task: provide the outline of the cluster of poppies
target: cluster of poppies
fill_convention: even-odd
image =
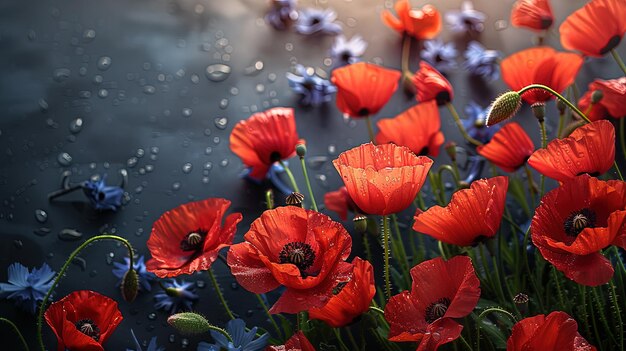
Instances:
[[[368,122],[371,141],[343,152],[332,162],[345,186],[324,196],[324,205],[345,221],[352,212],[356,231],[362,233],[363,240],[379,239],[384,252],[384,266],[374,268],[369,258],[351,257],[353,238],[343,224],[318,211],[311,189],[308,198],[296,191],[285,200],[285,206],[276,206],[270,191],[266,211],[253,221],[240,243],[232,243],[243,214],[227,214],[231,201],[215,197],[182,205],[164,213],[154,224],[147,245],[151,255],[145,267],[159,278],[171,278],[209,270],[216,260],[221,257],[240,286],[257,295],[279,290],[280,296],[267,310],[270,321],[273,314],[298,314],[298,332],[281,339],[285,345],[267,346],[267,350],[316,350],[305,334],[307,319],[320,320],[333,329],[352,325],[364,314],[373,314],[383,333],[382,349],[395,342],[417,342],[417,350],[436,350],[442,345],[459,339],[471,350],[473,345],[461,335],[471,316],[480,332],[485,316],[473,314],[484,295],[480,288],[502,290],[500,280],[483,282],[484,270],[497,269],[502,263],[477,263],[487,258],[482,249],[503,250],[502,246],[514,245],[516,256],[503,259],[519,266],[502,268],[498,274],[532,274],[529,262],[535,247],[546,261],[570,281],[554,278],[560,295],[563,282],[583,289],[611,283],[615,302],[614,277],[618,275],[622,290],[624,273],[623,251],[626,247],[626,186],[616,162],[616,131],[608,116],[621,121],[626,117],[626,77],[594,81],[576,104],[568,103],[560,94],[573,84],[586,56],[601,57],[615,49],[626,30],[626,3],[622,0],[593,0],[567,18],[559,27],[562,45],[583,55],[540,46],[516,52],[499,63],[503,79],[520,98],[493,105],[485,120],[473,127],[481,129],[514,116],[523,100],[530,105],[544,132],[545,103],[558,95],[560,117],[571,116],[568,128],[559,128],[556,138],[537,147],[520,124],[510,121],[486,140],[466,131],[452,105],[455,90],[445,77],[427,62],[420,62],[418,71],[411,74],[360,61],[333,70],[331,81],[337,88],[336,106],[344,115]],[[299,189],[284,161],[297,155],[304,160],[307,144],[298,135],[294,108],[277,107],[256,113],[235,125],[230,136],[230,147],[248,170],[248,176],[262,182],[277,162],[286,168],[295,189]],[[50,305],[44,316],[58,338],[58,350],[99,350],[122,319],[116,302],[93,291],[77,291]],[[520,291],[507,292],[515,297],[515,312],[497,308],[514,319],[506,344],[507,350],[596,350],[585,338],[591,336],[587,325],[585,337],[580,335],[577,321],[566,312],[542,307],[537,315],[527,316],[521,306],[528,303],[530,297]],[[444,142],[439,108],[446,105],[470,148],[508,175],[498,175],[469,182],[461,182],[455,161],[456,145],[445,146],[453,165],[431,170]],[[396,16],[385,10],[382,21],[401,34],[418,39],[430,39],[441,30],[441,17],[434,5],[412,10],[407,0],[399,0],[395,5]],[[426,236],[439,245],[441,257],[418,260],[410,267],[400,230],[390,236],[390,219],[397,228],[398,214],[414,206],[410,236]],[[548,0],[517,0],[512,8],[512,24],[539,32],[548,30],[555,22]],[[519,170],[525,168],[531,198],[528,229],[515,223],[507,207],[507,196]],[[376,134],[370,120],[389,102],[403,76],[412,84],[418,103],[395,117],[378,120]],[[242,338],[252,345],[253,333],[248,336],[223,340],[229,349],[258,350],[266,346],[260,342],[245,349]],[[437,204],[426,206],[421,193],[428,178]],[[441,185],[441,170],[449,170],[455,180],[452,191]],[[172,323],[189,332],[195,325],[172,315]],[[395,253],[396,284],[391,283],[390,249]],[[558,182],[558,186],[544,194],[544,176]],[[513,232],[505,240],[501,221],[509,221]],[[381,216],[382,228],[371,230],[369,221]],[[541,175],[541,187],[534,183],[531,168]],[[132,274],[121,287],[132,290]],[[614,341],[624,347],[623,329]],[[384,288],[375,283],[375,277],[384,276]],[[234,318],[217,287],[221,299],[230,316]],[[608,251],[617,253],[614,261],[607,257]],[[606,180],[616,173],[621,180]],[[225,259],[219,252],[228,249]],[[480,337],[472,342],[480,346]]]

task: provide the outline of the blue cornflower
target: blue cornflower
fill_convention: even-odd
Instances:
[[[296,31],[301,34],[310,35],[315,33],[336,35],[342,32],[342,29],[340,25],[334,22],[337,17],[337,15],[335,11],[329,8],[325,9],[321,9],[307,8],[299,12],[297,21],[295,25]]]
[[[498,62],[501,56],[500,52],[496,50],[488,50],[482,45],[475,41],[469,43],[467,50],[464,53],[465,60],[463,64],[464,68],[474,75],[481,76],[490,81],[495,80],[499,78],[499,66]]]
[[[156,342],[157,341],[157,337],[152,337],[145,351],[165,351],[165,347],[158,346]],[[144,351],[141,346],[135,335],[133,330],[131,328],[131,334],[134,342],[135,342],[137,349],[135,350],[130,349],[126,349],[126,351]]]
[[[97,210],[117,210],[122,204],[122,198],[125,190],[118,186],[107,186],[105,182],[106,178],[106,173],[101,179],[96,181],[90,180],[82,183],[82,188],[85,194],[90,201],[93,207]]]
[[[283,30],[287,28],[291,22],[298,18],[298,14],[296,10],[296,0],[271,0],[271,7],[265,17],[266,22],[273,26],[276,30]]]
[[[301,95],[300,103],[305,106],[316,106],[331,100],[331,95],[337,91],[336,87],[328,80],[323,78],[316,74],[315,69],[311,67],[306,68],[299,64],[295,66],[295,74],[287,71],[286,75],[290,88],[296,93]]]
[[[474,156],[469,156],[467,161],[468,163],[468,170],[466,178],[461,182],[469,185],[475,180],[480,178],[485,164],[485,160],[482,156],[478,155],[472,155]]]
[[[176,279],[172,279],[163,283],[162,284],[163,290],[155,294],[154,299],[155,297],[156,302],[154,306],[157,309],[165,310],[172,314],[182,310],[188,311],[191,310],[192,305],[199,297],[195,292],[195,288],[193,288],[194,283],[182,281],[180,284]]]
[[[285,172],[284,168],[280,164],[276,163],[271,166],[266,175],[266,179],[270,181],[274,186],[286,196],[290,194],[294,191],[281,180],[280,175]],[[246,168],[241,175],[244,178],[256,184],[261,184],[262,180],[251,177],[248,176],[252,168]],[[282,161],[286,164],[288,164],[287,161]]]
[[[366,41],[361,36],[357,35],[354,36],[348,41],[344,35],[338,35],[336,38],[330,51],[330,55],[332,58],[334,63],[339,66],[347,64],[351,64],[359,61],[359,59],[363,54],[368,45]]]
[[[133,266],[138,275],[141,289],[145,291],[151,291],[151,286],[150,282],[155,280],[156,276],[152,273],[147,271],[146,266],[144,262],[144,256],[142,255],[134,261]],[[114,268],[112,271],[113,274],[120,279],[117,285],[120,285],[124,276],[128,269],[130,261],[128,257],[125,257],[124,260],[125,263],[113,262]]]
[[[465,113],[467,118],[462,120],[462,123],[468,134],[473,138],[483,143],[489,142],[496,132],[501,128],[501,124],[497,124],[489,127],[486,126],[486,119],[489,107],[483,108],[478,104],[472,101],[465,107]]]
[[[445,15],[446,21],[451,31],[459,33],[469,31],[482,32],[484,28],[484,22],[486,18],[486,15],[480,11],[474,10],[472,1],[464,1],[460,10],[454,10],[448,11]]]
[[[231,343],[222,333],[211,330],[210,332],[216,344],[210,344],[206,342],[201,342],[198,344],[197,351],[219,351],[223,350],[232,351],[259,351],[264,349],[268,342],[269,336],[267,332],[255,340],[257,327],[250,328],[250,331],[246,332],[245,323],[242,319],[235,319],[227,322],[225,329],[231,336],[233,340]]]
[[[421,52],[421,57],[438,70],[442,72],[445,72],[456,67],[457,65],[455,60],[458,53],[452,42],[445,44],[440,40],[437,39],[433,40],[429,40],[424,43],[424,48]]]
[[[52,285],[56,273],[45,263],[39,268],[34,268],[30,272],[28,268],[18,262],[11,264],[8,268],[8,283],[0,283],[0,296],[15,301],[16,305],[34,314],[40,301],[42,301],[45,295]]]

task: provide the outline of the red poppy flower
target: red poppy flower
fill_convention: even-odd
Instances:
[[[390,11],[386,10],[382,12],[382,20],[386,25],[400,33],[406,33],[411,36],[418,39],[432,39],[440,32],[442,24],[441,15],[437,9],[432,5],[426,5],[419,9],[412,9],[408,0],[400,0],[395,3],[394,8],[398,17],[395,17]]]
[[[578,101],[578,107],[591,121],[595,121],[607,118],[609,115],[608,110],[602,105],[601,101],[595,104],[591,104],[591,99],[593,92],[588,90]]]
[[[571,50],[577,50],[588,56],[601,57],[613,49],[618,46],[626,30],[626,7],[623,0],[592,0],[566,18],[559,28],[561,43],[564,48]]]
[[[294,313],[325,305],[332,296],[333,289],[340,283],[348,280],[353,266],[345,261],[351,251],[351,237],[340,223],[332,221],[327,215],[293,206],[288,206],[266,211],[252,223],[250,229],[244,236],[244,242],[231,246],[228,255],[227,262],[239,284],[249,291],[256,293],[265,293],[282,285],[287,289],[270,310],[271,313]]]
[[[501,63],[502,78],[512,89],[517,91],[531,84],[542,84],[547,86],[560,93],[573,83],[576,76],[583,62],[582,58],[579,54],[559,52],[549,47],[536,47],[520,51],[504,59]],[[524,93],[522,98],[530,104],[541,103],[549,100],[554,97],[544,90],[538,89],[533,89]]]
[[[287,340],[285,344],[283,345],[268,346],[264,351],[316,351],[314,347],[302,332],[303,331],[299,331],[294,334],[291,338]]]
[[[537,149],[528,160],[528,164],[542,174],[555,180],[562,181],[573,178],[580,174],[587,173],[593,176],[597,176],[605,173],[612,167],[615,157],[615,131],[613,126],[609,121],[599,120],[578,128],[565,139],[555,139],[549,143],[545,149]]]
[[[60,300],[51,304],[44,314],[46,321],[57,337],[58,343],[58,351],[70,350],[75,351],[104,351],[103,345],[116,328],[123,318],[116,302],[110,298],[89,290],[80,290],[71,293]]]
[[[532,141],[526,132],[518,123],[513,122],[508,124],[495,133],[492,139],[488,144],[477,146],[477,152],[502,169],[507,172],[513,172],[523,166],[535,149]]]
[[[183,274],[191,274],[197,271],[208,270],[217,257],[219,250],[231,244],[236,230],[236,226],[242,219],[242,214],[234,213],[227,216],[222,226],[222,219],[231,203],[227,199],[215,198],[210,198],[202,201],[193,202],[182,205],[166,212],[155,222],[147,245],[152,257],[146,264],[148,271],[155,273],[159,278],[173,277]]]
[[[618,79],[606,80],[597,79],[589,84],[587,93],[583,96],[579,102],[579,105],[584,113],[590,104],[591,94],[595,91],[601,91],[603,97],[599,102],[593,105],[591,112],[592,112],[588,117],[593,120],[601,119],[608,115],[609,115],[615,118],[622,118],[626,117],[626,77],[616,78]]]
[[[309,317],[312,319],[318,319],[323,321],[332,327],[337,328],[352,323],[354,319],[367,311],[376,291],[372,265],[367,261],[355,257],[353,261],[354,268],[351,280],[347,283],[340,283],[333,291],[334,296],[329,300],[327,304],[320,308],[313,308],[309,310]]]
[[[512,333],[507,342],[507,351],[546,351],[559,350],[582,351],[594,351],[597,349],[590,345],[578,332],[578,326],[576,321],[565,312],[555,311],[546,316],[542,314],[524,319],[515,324],[512,329]]]
[[[434,99],[438,105],[444,105],[452,101],[454,96],[452,86],[450,83],[440,72],[424,61],[421,61],[419,69],[411,79],[417,90],[417,94],[416,97],[419,102],[423,103]]]
[[[329,192],[325,194],[324,201],[325,207],[329,210],[336,212],[342,220],[346,221],[348,211],[359,213],[361,212],[353,201],[348,193],[347,188],[344,186],[336,191]]]
[[[428,172],[434,162],[426,156],[417,156],[406,147],[391,144],[375,145],[368,143],[342,153],[332,162],[342,178],[350,196],[360,209],[369,214],[386,215],[400,212],[410,205],[423,185]]]
[[[609,282],[614,273],[610,261],[599,252],[613,243],[622,247],[626,246],[626,183],[621,181],[602,181],[587,175],[583,175],[566,181],[559,187],[547,193],[543,198],[532,219],[531,232],[533,242],[546,260],[552,264],[567,277],[581,285],[596,286]]]
[[[267,172],[273,163],[282,160],[295,156],[295,146],[299,141],[295,123],[294,110],[290,108],[276,107],[263,112],[255,113],[246,120],[242,120],[236,124],[230,136],[230,147],[233,153],[240,157],[245,165],[251,168],[250,177],[261,180],[265,178]]]
[[[483,179],[472,182],[469,189],[460,190],[454,193],[450,202],[446,207],[434,206],[423,212],[418,209],[415,215],[413,229],[418,232],[426,234],[440,241],[459,246],[465,246],[474,245],[482,239],[494,236],[499,228],[504,209],[508,183],[508,178],[503,175],[488,179]]]
[[[456,256],[447,261],[439,257],[421,263],[412,268],[410,272],[413,281],[411,291],[405,291],[390,298],[385,308],[384,315],[390,326],[389,341],[416,341],[421,342],[417,350],[436,350],[441,345],[457,339],[461,333],[463,326],[454,320],[469,315],[476,305],[480,297],[480,282],[476,275],[470,258],[466,256]]]
[[[438,156],[440,148],[444,141],[444,135],[440,130],[441,124],[439,112],[436,102],[432,100],[414,106],[403,112],[394,118],[384,119],[377,122],[379,130],[375,140],[377,144],[392,143],[407,147],[417,155],[430,155],[434,157]]]
[[[396,70],[387,69],[377,65],[363,62],[360,62],[335,69],[332,73],[331,80],[338,88],[336,99],[337,106],[341,112],[355,118],[361,118],[376,114],[389,100],[398,87],[398,83],[401,73]]]
[[[554,17],[552,11],[549,0],[517,0],[514,4],[511,13],[511,22],[514,27],[523,27],[537,31],[541,31],[549,29],[552,25],[554,21]]]

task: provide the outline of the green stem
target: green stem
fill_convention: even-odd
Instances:
[[[208,269],[209,276],[212,283],[220,301],[230,319],[236,319],[236,318],[230,309],[227,302],[224,297],[219,284],[216,279],[212,269]]]
[[[389,219],[387,215],[384,215],[382,218],[383,244],[384,256],[384,269],[385,289],[385,293],[388,300],[391,296],[390,268],[389,261],[389,255],[390,257],[389,247],[390,233],[389,228]]]
[[[455,169],[451,166],[446,164],[439,167],[438,170],[439,179],[442,180],[443,178],[443,173],[444,171],[448,171],[452,176],[455,184],[455,187],[458,188],[460,180],[458,176],[458,169],[455,173]]]
[[[268,318],[276,331],[279,338],[282,338],[282,335],[280,327],[278,325],[271,314],[270,315],[269,310],[263,299],[260,294],[255,294],[256,297],[259,303],[262,307]]]
[[[271,189],[268,189],[265,193],[265,197],[266,201],[267,209],[270,210],[274,208],[273,194]]]
[[[375,144],[375,136],[371,120],[371,116],[368,115],[366,118],[366,122],[368,130],[369,137],[371,142],[374,144]]]
[[[611,49],[611,53],[614,59],[617,63],[620,68],[623,72],[625,75],[626,73],[626,66],[622,60],[619,54],[615,49]]]
[[[21,342],[24,350],[29,351],[29,347],[19,329],[13,322],[5,318],[0,318],[0,322],[3,322],[9,325],[17,335]]]
[[[610,292],[609,290],[610,295],[610,299],[613,304],[614,311],[613,312],[617,319],[617,326],[619,335],[620,343],[620,351],[624,351],[624,324],[622,319],[621,312],[617,299],[617,295],[615,285],[612,280],[609,282]]]
[[[514,315],[507,311],[501,308],[497,307],[492,307],[486,309],[478,316],[476,326],[477,330],[476,337],[477,335],[476,342],[477,346],[476,350],[479,351],[480,349],[480,330],[483,318],[488,314],[494,312],[500,313],[508,316],[515,324],[517,321]]]
[[[529,190],[531,197],[533,207],[535,207],[536,203],[536,197],[535,199],[536,194],[536,190],[533,177],[529,166],[527,162],[525,165],[525,169],[527,176],[529,188]]]
[[[460,335],[460,339],[464,345],[468,350],[472,351],[474,349],[471,346],[465,339],[462,335]]]
[[[543,149],[545,149],[547,144],[547,136],[545,124],[545,121],[541,120],[542,121],[539,121],[541,133],[541,144]],[[540,199],[542,198],[545,190],[545,177],[542,173],[540,176],[540,196],[539,194]]]
[[[209,329],[212,330],[216,331],[220,333],[226,337],[231,343],[233,340],[230,334],[225,330],[216,326],[209,324]]]
[[[350,349],[346,346],[341,337],[340,330],[336,328],[333,328],[333,331],[343,351],[350,351]]]
[[[354,351],[359,350],[358,344],[357,343],[349,326],[345,328],[345,329],[348,335],[349,340]]]
[[[409,72],[410,74],[409,60],[410,52],[411,40],[411,36],[407,34],[404,34],[403,38],[403,42],[401,56],[401,67],[403,74],[403,78],[404,80],[405,74],[403,73]]]
[[[318,211],[318,209],[314,195],[310,182],[305,162],[304,157],[300,157],[301,164],[303,173],[307,187],[312,204],[315,211]]]
[[[396,237],[395,241],[392,239],[392,244],[395,242],[397,246],[397,250],[399,254],[399,259],[401,264],[403,264],[402,270],[403,276],[407,285],[407,286],[411,286],[411,279],[409,273],[411,267],[410,267],[406,252],[406,250],[400,230],[396,214],[392,214],[391,217],[394,233]]]
[[[452,115],[459,130],[465,139],[469,142],[477,146],[484,145],[481,142],[471,137],[467,132],[463,126],[459,116],[456,110],[453,105],[449,102],[446,105],[446,106]]]
[[[566,306],[564,297],[562,289],[557,272],[556,268],[553,266],[551,272],[552,270],[553,279],[554,279],[557,290],[557,294],[560,306],[561,306],[561,310],[569,313],[569,308]]]
[[[626,136],[625,138],[626,131],[625,133],[626,127],[626,118],[621,118],[619,124],[620,132],[619,130],[620,143],[622,152],[622,156],[625,160],[626,158]]]
[[[593,299],[596,305],[596,309],[604,326],[605,329],[612,341],[612,342],[617,343],[609,325],[608,320],[604,311],[605,306],[604,305],[604,299],[601,299],[597,291],[600,287],[591,288]]]
[[[279,162],[280,164],[284,169],[294,189],[294,191],[300,193],[300,191],[298,187],[294,177],[288,166],[281,160]]]
[[[521,95],[527,91],[534,89],[541,89],[546,91],[550,93],[556,97],[560,99],[571,109],[575,112],[588,123],[592,123],[591,122],[588,117],[582,112],[573,104],[559,93],[547,86],[539,84],[531,84],[521,89],[517,93]]]
[[[381,309],[377,307],[373,306],[369,306],[369,310],[372,311],[376,312],[380,315],[384,317],[384,311]]]
[[[119,236],[113,235],[98,235],[86,240],[86,241],[73,251],[63,265],[43,299],[40,306],[37,318],[37,336],[42,351],[45,351],[45,347],[43,340],[42,330],[44,310],[53,291],[54,290],[74,259],[82,250],[92,243],[99,240],[114,240],[122,242],[127,247],[129,255],[129,269],[133,269],[134,265],[134,255],[132,247],[129,241]]]

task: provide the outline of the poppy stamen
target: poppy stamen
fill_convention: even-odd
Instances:
[[[591,228],[595,227],[596,217],[594,212],[589,209],[585,208],[578,211],[572,212],[566,220],[564,224],[564,229],[566,234],[571,237],[575,237],[586,228]]]
[[[202,244],[207,234],[207,231],[200,229],[189,233],[181,240],[180,245],[180,249],[183,251],[196,251],[202,247]]]
[[[309,244],[301,242],[292,242],[285,245],[279,254],[279,262],[282,264],[286,263],[290,263],[296,265],[302,273],[307,269],[313,265],[315,258],[315,253]]]
[[[444,316],[451,302],[449,298],[440,298],[440,299],[432,303],[426,308],[425,315],[425,319],[429,324]]]
[[[82,333],[92,338],[96,341],[99,341],[100,335],[100,331],[99,327],[95,324],[93,320],[89,319],[83,319],[76,322],[75,325],[77,329],[78,330]]]

